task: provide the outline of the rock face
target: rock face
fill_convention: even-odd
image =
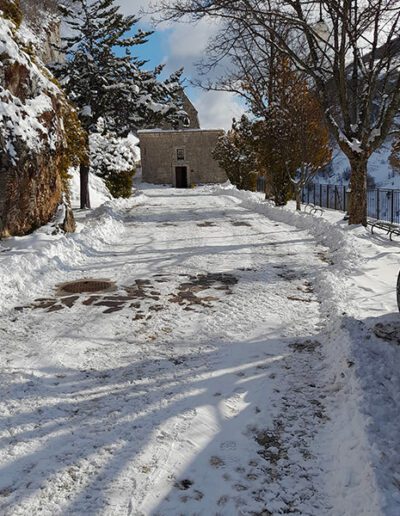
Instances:
[[[60,30],[60,21],[54,20],[49,23],[45,29],[45,34],[43,47],[42,47],[40,56],[43,62],[46,64],[63,62],[64,58],[63,54],[56,48],[60,46],[61,39]]]
[[[78,138],[81,130],[76,115],[50,74],[45,68],[34,49],[21,40],[18,30],[18,21],[8,14],[18,7],[13,0],[0,0],[0,238],[13,235],[23,235],[48,222],[56,212],[59,205],[65,201],[67,188],[68,168],[77,162],[76,150],[69,143],[67,128]],[[69,212],[67,229],[75,229]]]
[[[64,55],[58,50],[61,46],[61,37],[60,32],[61,22],[59,18],[58,11],[59,4],[58,0],[41,0],[39,3],[38,0],[19,0],[20,6],[23,16],[25,33],[30,33],[29,38],[33,41],[40,59],[46,64],[64,62]]]

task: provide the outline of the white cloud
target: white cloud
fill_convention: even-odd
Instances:
[[[217,29],[217,25],[212,23],[208,20],[204,19],[195,24],[191,23],[183,23],[175,24],[171,33],[168,39],[168,43],[171,54],[175,57],[186,59],[188,58],[197,60],[204,55],[209,39],[214,35]]]
[[[176,23],[165,25],[160,25],[155,29],[165,34],[165,47],[163,51],[167,57],[163,61],[166,66],[166,72],[171,73],[184,66],[184,74],[190,79],[195,79],[198,75],[196,65],[205,55],[208,39],[217,33],[218,27],[216,22],[204,19],[196,23]],[[199,113],[201,128],[220,128],[227,129],[231,127],[233,117],[239,118],[244,111],[243,107],[234,95],[222,92],[209,92],[201,91],[195,98],[194,104]],[[145,11],[150,9],[150,5],[155,0],[118,0],[125,14],[138,14],[141,8]],[[144,20],[149,21],[150,17],[145,16]],[[214,71],[215,76],[218,71]],[[170,30],[165,31],[166,27]]]
[[[221,128],[226,130],[231,127],[233,118],[238,118],[244,113],[244,107],[238,101],[236,97],[232,94],[224,92],[202,91],[194,103],[194,104],[199,113],[201,128],[212,128],[216,129]]]
[[[138,14],[141,9],[145,10],[149,8],[150,4],[150,0],[117,0],[117,4],[121,5],[122,11],[126,14]]]

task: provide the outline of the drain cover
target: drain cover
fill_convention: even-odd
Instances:
[[[71,294],[91,292],[101,292],[113,290],[115,287],[115,283],[109,280],[103,279],[84,279],[75,281],[64,283],[58,286],[60,292]]]

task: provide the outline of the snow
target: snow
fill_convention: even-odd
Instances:
[[[47,514],[214,515],[284,514],[338,516],[397,516],[399,512],[399,423],[400,417],[399,346],[377,338],[371,330],[377,322],[398,321],[394,287],[398,269],[398,244],[381,235],[371,235],[363,228],[346,226],[338,212],[325,211],[321,217],[273,207],[257,194],[239,191],[227,184],[184,190],[143,185],[132,199],[108,201],[92,212],[79,212],[78,232],[74,235],[49,235],[39,231],[26,237],[7,239],[0,244],[0,322],[2,378],[0,434],[0,513],[6,515]],[[38,306],[37,298],[60,298],[55,289],[60,283],[82,278],[111,278],[118,288],[106,294],[110,299],[136,291],[136,298],[121,302],[120,310],[107,313],[106,306],[84,303],[91,295],[85,294],[58,312]]]
[[[40,119],[43,114],[53,111],[51,96],[61,93],[50,79],[50,74],[45,71],[43,65],[40,61],[34,62],[27,53],[20,48],[20,37],[22,41],[26,35],[26,28],[22,27],[18,32],[12,22],[2,18],[0,28],[0,53],[3,57],[3,61],[7,59],[10,63],[18,63],[27,69],[33,97],[23,101],[2,86],[0,86],[0,133],[4,139],[11,158],[16,161],[18,158],[15,153],[14,144],[19,139],[26,143],[29,149],[38,150],[43,146],[45,140],[42,136],[47,136],[55,144],[56,133],[53,127],[51,135]]]
[[[381,147],[372,154],[368,161],[368,174],[374,181],[377,188],[400,189],[400,175],[398,171],[392,167],[389,160],[392,150],[393,138],[388,138]],[[333,153],[332,170],[329,174],[325,172],[318,174],[313,181],[327,184],[335,184],[339,185],[348,183],[350,167],[349,161],[342,151],[336,148]]]
[[[91,172],[89,175],[89,189],[91,204],[92,208],[97,208],[106,202],[112,199],[111,195],[102,179]],[[79,169],[73,168],[69,172],[71,177],[70,184],[70,193],[72,205],[75,209],[80,206],[80,182]]]
[[[104,134],[102,130],[103,120],[99,120],[101,122],[97,124],[99,132],[91,133],[89,137],[90,147],[90,155],[91,171],[95,174],[103,178],[123,172],[131,171],[136,168],[136,164],[140,159],[140,153],[138,145],[138,139],[132,134],[125,138],[121,138],[112,133]]]
[[[398,346],[385,343],[374,335],[372,328],[379,323],[385,325],[398,322],[398,310],[396,305],[395,288],[399,265],[398,260],[399,242],[391,242],[382,234],[372,236],[366,228],[348,226],[340,212],[325,210],[322,217],[296,213],[291,205],[289,209],[279,209],[262,202],[260,195],[242,192],[228,186],[215,188],[215,195],[232,195],[242,200],[245,207],[265,214],[270,218],[308,231],[327,247],[332,264],[319,281],[319,290],[322,294],[321,310],[327,321],[325,330],[331,368],[327,378],[335,395],[332,423],[325,428],[325,447],[330,450],[329,462],[332,466],[332,477],[329,481],[333,499],[337,500],[334,514],[398,514],[400,505],[399,488],[396,476],[400,457],[398,448],[400,405],[400,379],[399,375],[400,355]],[[361,502],[368,492],[369,509]],[[344,476],[343,467],[349,471]]]

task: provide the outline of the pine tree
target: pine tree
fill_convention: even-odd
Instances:
[[[63,7],[62,12],[70,28],[71,35],[64,39],[65,63],[56,65],[53,69],[71,99],[77,107],[80,119],[87,132],[94,131],[100,117],[104,120],[107,130],[121,136],[158,123],[164,120],[175,123],[185,116],[179,99],[181,70],[177,72],[165,81],[159,81],[162,65],[151,71],[142,70],[146,62],[132,55],[131,49],[146,43],[151,33],[138,30],[134,36],[127,35],[138,21],[135,16],[123,16],[114,0],[74,0],[72,7]],[[88,164],[81,164],[81,208],[90,207],[90,201],[87,187],[89,168]]]

